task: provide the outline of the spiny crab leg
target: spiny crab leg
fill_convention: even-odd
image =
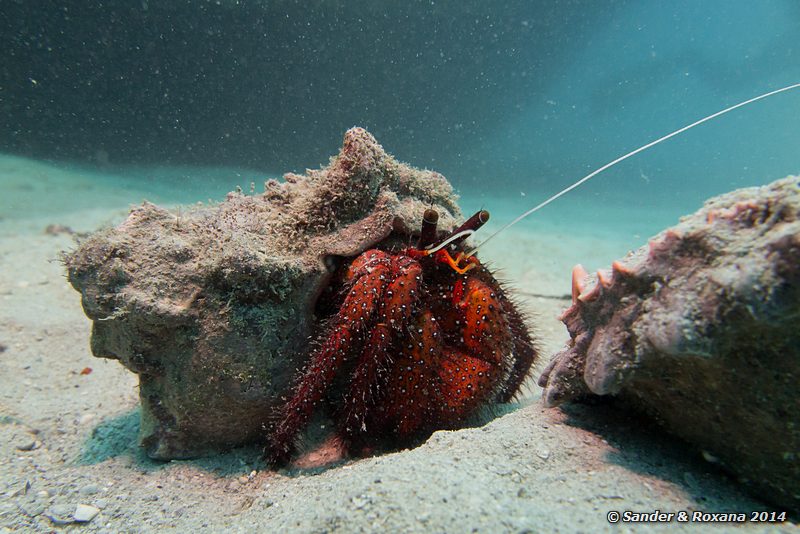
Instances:
[[[373,399],[374,405],[383,393],[379,387],[381,375],[386,372],[392,360],[392,355],[389,349],[396,335],[402,334],[412,315],[419,293],[419,285],[422,274],[421,266],[416,261],[406,258],[396,262],[397,277],[387,285],[377,316],[379,323],[375,325],[370,340],[366,343],[353,375],[344,406],[344,412],[340,426],[341,433],[350,441],[362,431],[368,410],[367,399]]]
[[[293,388],[288,402],[281,410],[280,420],[271,433],[269,454],[272,463],[280,463],[286,460],[293,451],[295,437],[306,424],[312,414],[314,409],[326,392],[347,355],[358,341],[380,305],[380,298],[392,274],[389,266],[382,262],[383,257],[369,260],[361,269],[372,270],[368,276],[363,276],[357,280],[341,307],[338,320],[325,341],[312,355],[309,364],[303,372],[301,378]]]

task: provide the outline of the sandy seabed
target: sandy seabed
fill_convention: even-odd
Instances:
[[[94,358],[89,351],[90,322],[82,313],[79,295],[68,285],[58,254],[75,246],[72,234],[44,232],[53,223],[81,233],[122,220],[129,204],[144,199],[169,202],[171,195],[122,180],[11,157],[0,157],[0,480],[0,528],[4,531],[47,531],[80,528],[86,531],[129,532],[179,531],[272,532],[665,532],[683,528],[729,531],[734,524],[649,523],[609,524],[608,512],[692,511],[743,512],[773,509],[745,495],[735,482],[680,441],[665,436],[656,428],[605,403],[546,410],[538,401],[539,392],[532,380],[521,400],[483,427],[437,433],[419,448],[334,465],[326,469],[270,471],[262,464],[259,447],[239,449],[210,458],[162,463],[149,460],[137,449],[138,397],[136,377],[115,361]],[[521,306],[529,315],[543,353],[539,368],[569,337],[556,317],[566,305],[572,264],[582,260],[589,268],[605,267],[629,247],[645,243],[648,235],[594,231],[561,223],[510,229],[481,251],[512,284]],[[796,524],[747,523],[736,531],[799,532]],[[94,518],[79,527],[69,521],[79,504]],[[475,205],[492,203],[492,212],[502,214],[500,199],[480,198]],[[474,199],[464,198],[462,203],[468,213]]]

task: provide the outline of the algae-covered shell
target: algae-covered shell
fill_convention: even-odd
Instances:
[[[139,376],[142,408],[140,440],[150,457],[164,459],[192,457],[250,442],[262,442],[267,416],[294,371],[309,351],[309,339],[316,331],[315,305],[338,258],[356,255],[392,235],[405,240],[419,230],[424,211],[432,206],[440,213],[440,228],[454,227],[461,217],[451,185],[439,173],[415,169],[395,161],[365,129],[353,128],[345,133],[343,147],[327,167],[266,182],[263,195],[230,194],[219,204],[172,212],[149,203],[134,208],[122,225],[93,234],[65,258],[70,282],[81,294],[84,311],[93,322],[91,344],[94,356],[117,359]]]

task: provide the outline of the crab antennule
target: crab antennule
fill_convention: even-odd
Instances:
[[[431,245],[424,250],[427,255],[432,254],[452,244],[458,243],[466,239],[481,227],[488,221],[490,216],[488,211],[484,210],[480,210],[472,216],[464,223],[437,243]]]
[[[439,215],[437,211],[429,208],[425,210],[421,228],[421,232],[418,243],[418,249],[422,250],[434,243],[437,237],[437,226]]]

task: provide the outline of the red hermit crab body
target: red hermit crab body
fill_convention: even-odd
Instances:
[[[371,248],[354,259],[339,277],[343,286],[337,311],[277,415],[269,436],[267,456],[274,465],[287,461],[294,451],[295,441],[322,399],[331,401],[339,438],[348,452],[360,454],[391,443],[392,448],[413,444],[428,437],[434,430],[456,428],[486,404],[508,401],[516,394],[537,354],[522,317],[491,273],[473,256],[465,259],[461,251],[454,260],[449,252],[459,252],[460,243],[488,219],[488,212],[479,212],[452,233],[436,242],[436,211],[427,210],[418,247],[392,252]],[[330,387],[342,372],[349,376],[335,398],[330,398]]]

